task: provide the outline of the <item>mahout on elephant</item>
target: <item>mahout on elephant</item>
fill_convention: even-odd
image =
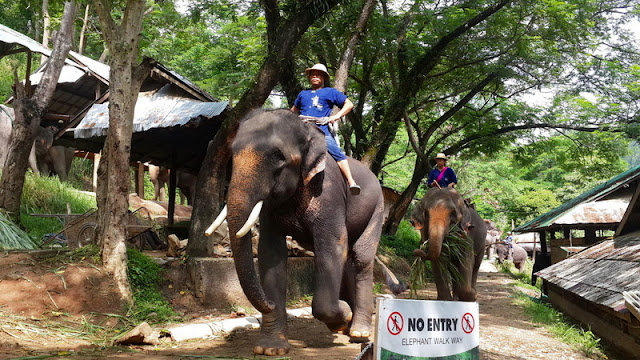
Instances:
[[[227,205],[207,231],[210,235],[226,216],[232,237],[231,244],[237,274],[245,294],[255,308],[262,313],[261,337],[254,349],[255,354],[280,355],[287,353],[290,347],[287,337],[286,292],[287,250],[285,238],[289,234],[304,247],[314,251],[315,274],[312,307],[313,316],[324,322],[331,331],[347,333],[355,343],[365,341],[372,334],[373,294],[373,268],[383,220],[383,198],[378,179],[367,167],[352,158],[348,158],[352,173],[362,190],[360,195],[353,196],[336,162],[328,156],[325,136],[316,126],[302,122],[296,115],[287,110],[254,110],[240,124],[232,146],[232,173],[227,195]],[[260,237],[258,248],[259,281],[253,265],[250,230],[259,217]]]
[[[525,268],[527,257],[528,259],[527,252],[519,245],[513,242],[511,245],[503,243],[494,244],[498,258],[498,262],[502,263],[506,260],[511,261],[517,267],[520,272],[524,271],[524,266]]]
[[[431,262],[438,300],[476,301],[476,284],[478,272],[484,255],[486,236],[486,224],[473,208],[469,207],[458,192],[453,188],[430,188],[414,210],[411,219],[411,223],[421,234],[422,243],[428,242],[427,252],[421,249],[414,250],[415,255]],[[455,237],[461,239],[462,243],[456,245],[462,256],[445,259],[442,251],[443,245],[452,229],[456,232]],[[450,262],[459,274],[453,274],[448,271],[445,262]]]
[[[493,259],[495,249],[492,245],[500,241],[501,237],[502,237],[503,231],[499,229],[494,221],[488,219],[484,219],[485,224],[487,229],[486,242],[486,249],[485,253],[488,260]]]

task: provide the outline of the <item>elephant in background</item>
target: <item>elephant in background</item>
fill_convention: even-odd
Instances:
[[[0,164],[3,168],[8,154],[13,128],[12,124],[15,117],[14,113],[14,109],[0,104]],[[36,155],[36,148],[35,142],[31,149],[28,162],[31,169],[36,175],[40,174],[37,164]]]
[[[169,180],[170,171],[168,168],[149,164],[148,169],[150,180],[154,186],[154,196],[153,200],[165,201],[166,195],[165,184],[168,184]],[[186,171],[178,170],[176,174],[176,186],[180,191],[181,204],[184,204],[185,197],[188,205],[193,205],[195,194],[195,189],[197,180],[197,176]]]
[[[478,272],[484,255],[487,230],[485,223],[475,210],[469,207],[457,191],[453,188],[430,188],[416,207],[411,218],[411,224],[421,233],[422,243],[428,242],[428,252],[418,249],[414,250],[415,255],[431,262],[437,293],[437,300],[476,301],[476,284]],[[469,246],[461,249],[462,259],[457,262],[452,261],[459,273],[460,278],[448,273],[443,265],[442,252],[442,246],[451,228],[456,223],[462,231],[457,235],[467,241]]]
[[[356,160],[348,158],[352,174],[362,189],[361,194],[356,196],[350,194],[348,185],[336,163],[328,154],[324,134],[315,125],[303,123],[292,111],[282,110],[255,110],[242,121],[232,145],[232,174],[228,190],[227,205],[206,233],[212,233],[226,216],[232,237],[231,245],[238,278],[247,298],[263,315],[260,339],[253,352],[262,355],[282,355],[288,352],[286,301],[287,235],[292,236],[306,249],[313,250],[315,263],[314,296],[312,303],[313,316],[325,323],[331,331],[347,333],[353,342],[365,342],[372,333],[373,295],[373,275],[374,261],[381,233],[384,206],[382,192],[378,179],[369,169]],[[258,255],[259,278],[254,268],[250,229],[260,219],[260,237]]]
[[[488,219],[484,219],[485,224],[487,229],[486,242],[486,255],[488,260],[494,259],[495,253],[494,255],[495,249],[492,245],[495,243],[499,242],[502,237],[503,231],[498,228],[497,227],[494,221]]]
[[[517,244],[513,243],[511,248],[508,244],[499,243],[494,245],[498,256],[498,262],[502,263],[506,260],[512,261],[513,263],[520,272],[524,271],[525,264],[528,257],[526,250]]]
[[[48,176],[57,175],[61,181],[67,181],[69,173],[74,156],[75,149],[70,147],[56,146],[52,145],[54,135],[58,129],[54,126],[40,127],[34,143],[37,166],[41,174]]]

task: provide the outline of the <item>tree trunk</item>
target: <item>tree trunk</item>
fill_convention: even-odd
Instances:
[[[98,218],[97,237],[101,243],[101,251],[104,270],[113,277],[122,301],[130,304],[133,300],[130,286],[127,276],[126,230],[128,215],[130,180],[129,168],[134,109],[142,81],[149,70],[147,59],[140,67],[135,65],[138,52],[139,35],[141,31],[145,0],[128,0],[119,24],[111,17],[112,11],[111,2],[104,0],[96,0],[95,4],[100,20],[105,41],[111,55],[110,66],[109,126],[98,171],[98,190],[101,194],[97,197],[98,205]]]
[[[83,24],[81,30],[79,38],[78,53],[80,54],[84,54],[84,52],[86,44],[86,30],[88,26],[89,18],[89,12],[90,6],[88,3],[85,7],[85,12],[83,20]]]
[[[348,74],[352,64],[357,46],[366,30],[367,24],[376,4],[376,0],[366,0],[359,18],[345,49],[344,50],[334,76],[334,87],[342,92],[346,92],[347,88]]]
[[[47,0],[43,0],[42,4],[43,26],[43,31],[42,44],[45,48],[49,48],[49,40],[51,32],[51,21],[49,13],[48,5],[49,1]],[[42,64],[47,60],[46,56],[42,55],[40,63]]]
[[[397,230],[400,223],[404,217],[416,193],[420,186],[422,180],[428,173],[429,169],[419,157],[416,157],[414,172],[410,183],[402,193],[396,204],[395,202],[389,211],[389,214],[383,226],[383,233],[386,234],[393,235]]]
[[[71,48],[71,42],[73,31],[73,20],[75,16],[75,7],[73,2],[66,2],[60,28],[55,38],[53,50],[42,78],[34,93],[30,93],[30,89],[18,82],[16,73],[15,78],[14,98],[15,118],[13,133],[0,183],[0,207],[9,212],[14,219],[19,221],[20,201],[25,179],[25,175],[28,165],[29,154],[42,118],[56,89],[58,79],[68,53]]]

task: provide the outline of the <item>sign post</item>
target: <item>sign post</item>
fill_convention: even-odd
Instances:
[[[480,359],[479,346],[479,307],[477,302],[434,301],[420,300],[390,299],[378,298],[374,356],[375,360],[388,360],[392,359],[415,360],[442,359],[452,360],[457,359]]]

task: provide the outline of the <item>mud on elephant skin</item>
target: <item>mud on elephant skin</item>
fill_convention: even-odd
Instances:
[[[314,296],[312,303],[313,315],[327,325],[330,330],[348,334],[353,342],[365,342],[372,333],[373,295],[373,268],[383,220],[383,193],[376,177],[366,166],[348,157],[352,173],[362,190],[360,195],[352,196],[336,162],[328,156],[324,134],[314,125],[304,123],[289,110],[256,110],[242,121],[232,145],[232,174],[228,190],[227,205],[206,233],[211,233],[226,215],[232,238],[231,245],[240,283],[248,299],[263,315],[261,336],[254,350],[255,354],[280,355],[287,353],[290,347],[287,337],[286,292],[287,250],[285,236],[290,235],[304,247],[313,250],[315,263]],[[259,218],[260,224],[260,237],[258,255],[259,280],[254,270],[249,229]]]
[[[469,207],[457,191],[452,188],[430,188],[415,209],[411,219],[412,225],[421,232],[422,243],[428,242],[428,252],[418,249],[414,250],[415,255],[431,262],[437,293],[438,300],[476,301],[476,284],[478,272],[485,251],[486,231],[486,224],[474,209]],[[459,249],[462,254],[461,260],[457,262],[443,258],[442,253],[442,246],[452,226],[457,224],[462,233],[456,235],[468,242],[467,246],[463,246]],[[454,276],[447,271],[443,261],[451,261],[461,276]]]

